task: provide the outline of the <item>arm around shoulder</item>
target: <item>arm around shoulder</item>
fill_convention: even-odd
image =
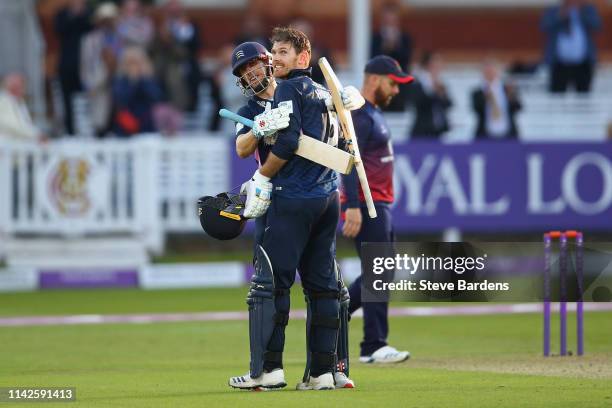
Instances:
[[[278,158],[285,160],[291,159],[298,147],[302,126],[301,103],[301,96],[298,91],[288,80],[278,85],[275,93],[274,104],[275,108],[282,106],[289,110],[290,114],[289,126],[277,132],[278,136],[272,151]]]

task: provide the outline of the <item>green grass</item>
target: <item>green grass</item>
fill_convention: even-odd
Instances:
[[[161,313],[238,310],[246,310],[246,300],[247,287],[230,288],[166,290],[104,289],[80,290],[54,290],[35,292],[0,294],[0,316],[52,315],[73,314],[113,314],[136,313]]]
[[[215,252],[189,253],[169,252],[157,257],[153,258],[153,263],[163,264],[168,263],[193,263],[216,262],[250,262],[253,256],[252,251],[240,250],[232,251],[225,252],[221,251]]]
[[[196,252],[168,251],[164,254],[153,259],[153,263],[178,263],[211,262],[251,262],[253,254],[250,246],[246,246],[245,249],[236,249],[228,251],[206,251]],[[357,256],[355,249],[347,246],[337,247],[336,256],[337,260]]]
[[[245,287],[201,289],[160,290],[110,289],[72,290],[49,290],[37,292],[12,293],[0,294],[0,316],[35,316],[81,314],[115,314],[138,313],[170,313],[216,311],[246,311],[246,295],[249,287]],[[297,283],[292,289],[291,305],[293,309],[304,309],[305,305],[301,286]],[[392,302],[392,306],[425,306],[432,307],[457,305],[457,303],[441,302],[420,303],[397,300]]]
[[[326,392],[299,392],[291,390],[302,374],[304,361],[304,321],[292,320],[287,328],[285,366],[289,388],[278,392],[256,393],[233,390],[226,385],[227,377],[246,373],[248,358],[247,321],[121,325],[95,325],[0,328],[0,386],[74,386],[77,390],[77,403],[68,406],[101,407],[255,407],[331,406],[474,407],[599,407],[612,405],[612,390],[609,386],[612,379],[612,312],[586,313],[586,357],[541,358],[541,318],[540,314],[391,318],[390,344],[412,351],[413,359],[390,368],[351,364],[351,376],[356,382],[358,389]],[[244,288],[228,289],[145,291],[128,290],[64,291],[0,295],[0,311],[4,316],[40,314],[161,312],[214,310],[244,310]],[[351,324],[351,356],[357,360],[362,319],[354,319]],[[302,308],[301,296],[293,296],[293,308]],[[575,343],[570,331],[570,346]]]

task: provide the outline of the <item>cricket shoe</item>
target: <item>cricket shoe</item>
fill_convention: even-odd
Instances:
[[[310,376],[308,382],[302,382],[297,384],[296,389],[301,391],[308,390],[331,390],[335,389],[334,376],[330,373],[325,373],[317,377]]]
[[[258,377],[252,378],[249,373],[243,376],[235,377],[230,378],[228,383],[232,388],[251,390],[269,390],[282,388],[286,386],[283,369],[277,369],[268,373],[264,372]]]
[[[343,372],[334,372],[334,376],[335,388],[337,389],[341,389],[345,388],[350,389],[355,388],[355,384],[353,380],[352,380]]]
[[[342,389],[344,388],[349,389],[355,388],[355,382],[348,377],[347,377],[345,373],[341,372],[334,372],[333,377],[334,375],[335,389]],[[310,390],[308,383],[302,382],[296,386],[296,390]]]
[[[360,362],[365,363],[379,363],[383,364],[390,363],[398,363],[406,360],[410,358],[410,353],[407,351],[399,351],[393,347],[386,345],[377,350],[369,356],[361,356],[359,359]]]

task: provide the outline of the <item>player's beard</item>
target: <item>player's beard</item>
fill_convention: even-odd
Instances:
[[[274,68],[274,76],[277,78],[284,79],[288,76],[289,72],[297,66],[297,62],[298,58],[296,57],[295,56],[294,60],[289,62],[289,64],[283,63],[278,64],[277,62],[273,62]],[[277,68],[277,65],[280,65],[280,68]]]
[[[378,87],[375,92],[375,105],[382,107],[385,107],[389,105],[394,96],[394,95],[387,93],[385,93],[381,87]]]

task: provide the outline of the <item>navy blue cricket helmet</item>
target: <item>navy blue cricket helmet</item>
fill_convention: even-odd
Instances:
[[[201,197],[198,201],[198,214],[201,226],[211,237],[221,240],[229,240],[235,238],[242,233],[247,220],[243,215],[246,199],[246,194],[221,193],[214,197],[210,196]]]
[[[272,79],[273,73],[272,56],[264,46],[256,42],[246,42],[239,45],[233,50],[232,57],[232,74],[237,77],[237,83],[244,95],[249,97],[261,92],[266,89]],[[264,64],[264,78],[253,81],[249,81],[249,75],[251,71],[244,72],[241,76],[239,71],[241,67],[256,59],[261,60]]]

